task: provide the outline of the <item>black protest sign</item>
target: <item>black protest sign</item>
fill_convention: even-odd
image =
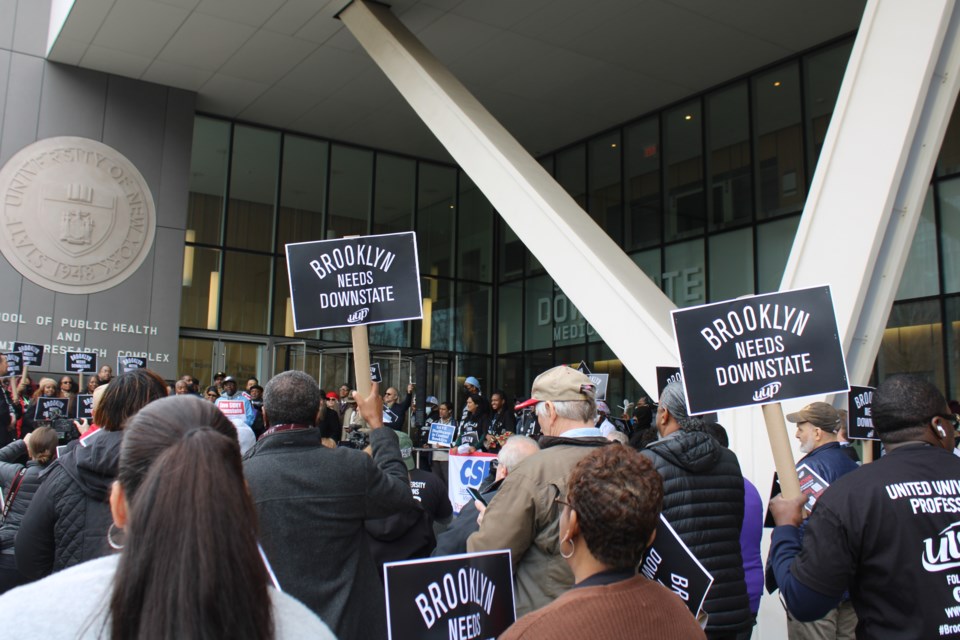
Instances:
[[[679,367],[656,366],[656,370],[658,397],[657,402],[659,402],[659,398],[668,384],[675,381],[678,382],[682,382],[682,375]]]
[[[73,352],[69,351],[65,353],[65,371],[72,373],[85,374],[93,374],[97,372],[97,357],[95,353],[83,352]]]
[[[874,387],[857,386],[851,385],[848,396],[848,416],[847,435],[848,439],[879,440],[872,423],[872,402]]]
[[[42,365],[44,350],[44,346],[37,344],[13,342],[13,351],[22,353],[22,365],[36,366]]]
[[[419,270],[415,234],[411,232],[287,244],[286,252],[295,330],[300,331],[418,319],[422,317]]]
[[[848,391],[847,375],[829,287],[825,286],[749,297],[730,301],[673,311],[674,329],[681,361],[682,375],[689,412],[694,414],[769,403],[808,396]]]
[[[68,399],[55,397],[41,397],[37,399],[34,416],[35,420],[52,420],[68,417]]]
[[[14,376],[19,376],[22,372],[22,354],[19,352],[7,352],[3,354],[6,358],[7,362],[7,375]]]
[[[816,502],[830,484],[805,463],[797,467],[797,470],[801,493],[808,499],[805,505],[806,511],[811,511]]]
[[[378,383],[382,382],[382,377],[381,370],[379,362],[375,362],[370,364],[370,371],[371,381]]]
[[[640,572],[650,580],[655,580],[678,595],[694,616],[698,614],[714,579],[684,543],[663,515],[661,514],[654,543],[645,552],[640,565]]]
[[[388,624],[388,637],[392,640],[447,640],[451,638],[495,638],[505,631],[515,620],[512,568],[509,551],[503,550],[390,563],[384,564],[384,579]]]
[[[117,363],[117,369],[119,373],[124,373],[140,369],[146,368],[147,364],[146,358],[130,356],[125,356],[127,357],[119,356]]]
[[[589,376],[591,372],[584,360],[582,360],[576,368],[576,370],[584,374]]]
[[[587,376],[595,386],[596,390],[596,400],[605,400],[609,379],[609,374],[603,373],[604,374],[596,373],[585,373]]]
[[[76,414],[75,419],[85,419],[92,420],[92,414],[93,394],[78,394],[76,397]]]

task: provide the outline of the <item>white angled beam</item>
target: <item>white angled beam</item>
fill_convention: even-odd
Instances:
[[[960,44],[957,9],[953,0],[925,0],[919,3],[869,1],[846,72],[780,289],[830,283],[852,384],[866,384],[872,370],[919,219],[933,169],[960,86]]]
[[[669,311],[676,307],[545,170],[384,5],[355,0],[338,15],[341,20],[467,174],[634,377],[648,390],[656,388],[655,365],[677,363]]]

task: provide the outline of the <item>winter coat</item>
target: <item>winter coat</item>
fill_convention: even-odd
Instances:
[[[14,554],[14,539],[29,505],[41,485],[41,472],[49,465],[42,465],[30,459],[25,465],[17,462],[27,456],[27,448],[23,440],[17,440],[0,449],[0,487],[6,500],[8,498],[12,485],[22,469],[26,468],[20,486],[7,515],[0,528],[0,553],[10,555]]]
[[[101,431],[86,440],[86,446],[77,446],[54,463],[44,473],[45,478],[23,518],[16,540],[17,567],[23,575],[32,580],[37,579],[70,566],[111,553],[106,537],[112,521],[109,503],[110,490],[117,473],[122,432]]]
[[[707,433],[681,430],[651,444],[640,452],[651,460],[664,481],[664,497],[662,513],[691,551],[714,577],[714,582],[704,604],[709,617],[706,629],[708,637],[716,633],[733,633],[751,627],[751,613],[746,589],[740,543],[740,536],[744,512],[744,487],[743,478],[736,455]]]

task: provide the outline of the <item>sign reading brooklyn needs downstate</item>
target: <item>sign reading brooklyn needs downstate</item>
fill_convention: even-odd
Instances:
[[[673,311],[673,319],[688,407],[692,415],[733,408],[777,402],[793,398],[848,391],[849,385],[829,287],[818,287],[755,296]]]
[[[414,232],[399,233],[287,244],[286,251],[295,331],[362,325],[422,318],[419,266]]]

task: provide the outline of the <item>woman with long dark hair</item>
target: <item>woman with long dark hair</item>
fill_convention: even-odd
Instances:
[[[489,405],[484,397],[479,394],[470,394],[467,398],[465,406],[466,413],[459,424],[455,444],[462,453],[471,453],[483,448],[483,443],[488,431],[490,422]]]
[[[0,597],[0,616],[8,633],[51,637],[169,639],[231,638],[257,640],[307,638],[334,638],[324,623],[299,602],[269,587],[270,575],[258,550],[255,529],[258,517],[245,487],[236,429],[215,406],[193,396],[172,396],[150,404],[128,421],[120,454],[119,471],[109,501],[114,522],[109,539],[122,552],[80,565]],[[52,602],[70,602],[54,615],[37,615]]]
[[[110,551],[106,538],[111,519],[107,500],[116,473],[123,428],[127,419],[148,403],[167,396],[165,381],[155,373],[146,369],[137,369],[113,378],[94,409],[93,422],[100,429],[84,439],[85,446],[75,447],[63,456],[50,471],[23,518],[16,542],[17,567],[28,578],[34,580],[78,563],[105,555]]]

